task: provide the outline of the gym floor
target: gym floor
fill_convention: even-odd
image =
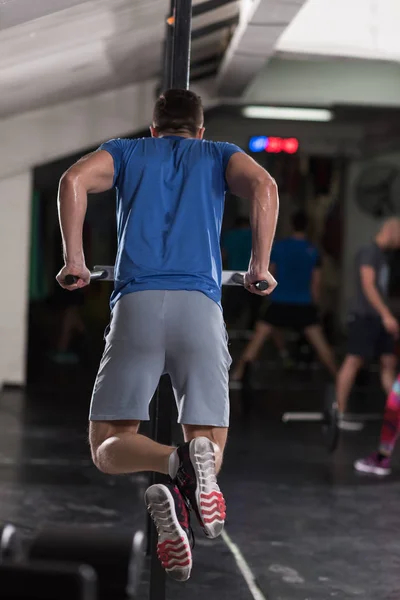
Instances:
[[[378,423],[368,425],[362,433],[344,433],[335,456],[329,456],[322,444],[318,426],[309,424],[283,425],[280,418],[284,410],[318,409],[324,389],[321,377],[302,373],[287,377],[276,387],[273,376],[265,378],[270,388],[255,394],[252,414],[246,419],[242,417],[239,392],[232,392],[232,428],[223,471],[220,480],[228,505],[227,536],[213,542],[204,539],[198,530],[192,577],[185,585],[168,581],[168,597],[180,600],[225,600],[317,600],[361,598],[365,600],[386,600],[398,598],[400,563],[400,513],[399,509],[400,477],[396,473],[382,481],[356,475],[351,467],[354,459],[373,450],[379,429]],[[12,522],[29,538],[37,527],[46,522],[88,523],[94,527],[133,529],[143,527],[145,516],[143,497],[147,476],[112,477],[101,474],[91,465],[87,443],[87,414],[90,392],[89,384],[81,384],[78,391],[65,383],[58,391],[44,390],[27,393],[14,390],[4,391],[0,397],[0,522]],[[255,587],[243,575],[247,565],[255,579]],[[146,573],[140,598],[146,599]],[[239,552],[240,571],[234,555]]]

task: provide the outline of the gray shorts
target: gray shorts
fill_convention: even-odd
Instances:
[[[170,375],[178,410],[178,422],[185,424],[227,427],[229,423],[229,370],[231,359],[227,345],[227,335],[221,309],[216,303],[201,292],[193,291],[166,291],[150,290],[127,294],[118,301],[112,312],[110,325],[106,333],[106,343],[93,391],[90,412],[90,420],[149,420],[149,405],[158,385],[160,377],[166,372]]]

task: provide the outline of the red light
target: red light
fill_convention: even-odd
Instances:
[[[265,151],[269,153],[280,153],[295,154],[299,148],[299,140],[293,137],[289,138],[261,136],[254,136],[250,138],[248,147],[251,152],[260,152]]]
[[[282,145],[283,141],[282,138],[276,137],[269,137],[268,139],[268,143],[266,147],[266,152],[271,153],[279,153],[283,150]]]
[[[282,140],[283,144],[282,150],[288,154],[292,154],[296,153],[299,147],[299,143],[297,139],[295,138],[290,138]]]

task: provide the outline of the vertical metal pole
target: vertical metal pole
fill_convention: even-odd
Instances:
[[[189,89],[190,69],[191,28],[192,14],[192,0],[175,0],[175,31],[174,40],[173,67],[172,88]]]
[[[167,22],[166,26],[166,30],[164,48],[164,62],[163,71],[162,92],[172,87],[173,59],[174,35],[174,25]],[[171,0],[170,16],[173,17],[174,13],[174,0]]]
[[[189,89],[190,63],[191,23],[192,11],[192,0],[171,0],[171,11],[170,16],[175,16],[173,25],[167,25],[166,46],[166,58],[163,81],[164,90],[171,87],[185,89]],[[167,445],[172,445],[172,400],[163,390],[165,381],[160,384],[153,400],[152,421],[152,438],[159,443]],[[157,533],[154,526],[150,526],[150,551],[151,555],[149,600],[166,600],[166,575],[157,557]],[[156,473],[152,473],[152,484],[166,482],[166,476]]]
[[[152,438],[160,444],[171,445],[171,439],[172,403],[165,393],[165,379],[160,384],[153,399],[152,422]],[[150,527],[150,581],[149,600],[165,600],[166,596],[166,574],[158,558],[157,551],[158,534],[152,521]],[[151,484],[166,483],[167,477],[159,473],[152,473],[151,480]]]

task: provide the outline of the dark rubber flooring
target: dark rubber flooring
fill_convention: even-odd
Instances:
[[[232,392],[232,427],[220,482],[226,497],[228,508],[226,531],[245,559],[255,579],[255,590],[252,594],[223,538],[213,542],[203,539],[198,529],[192,578],[185,585],[168,581],[167,598],[182,600],[319,600],[359,598],[365,600],[397,600],[400,596],[400,471],[383,480],[357,476],[352,469],[353,460],[375,448],[380,423],[370,423],[362,433],[343,433],[336,455],[329,455],[323,446],[319,426],[307,424],[281,424],[283,410],[314,410],[320,406],[324,391],[323,377],[310,370],[289,375],[265,371],[262,377],[266,389],[256,391],[249,415],[243,416],[239,392]],[[72,372],[59,387],[21,392],[16,390],[2,391],[0,398],[0,522],[11,522],[19,528],[28,542],[37,528],[46,523],[88,524],[95,528],[123,530],[145,528],[143,494],[148,480],[145,474],[122,477],[112,477],[99,473],[91,464],[87,442],[87,414],[90,395],[89,384],[83,383],[77,389]],[[382,395],[377,391],[368,395],[368,409],[382,410]],[[148,598],[148,569],[144,574],[139,598]]]

